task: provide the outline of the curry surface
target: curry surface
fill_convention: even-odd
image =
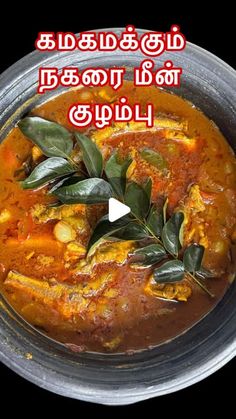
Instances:
[[[33,144],[15,127],[0,146],[0,281],[1,291],[13,307],[28,321],[50,336],[70,346],[73,350],[118,351],[135,350],[150,347],[180,334],[195,323],[210,310],[223,296],[235,271],[235,248],[236,198],[236,167],[233,152],[216,126],[191,104],[174,95],[155,88],[136,89],[127,82],[118,94],[128,96],[130,102],[154,103],[156,115],[186,124],[185,130],[186,140],[167,129],[148,131],[127,129],[91,131],[92,138],[96,141],[106,160],[116,148],[123,156],[130,154],[134,159],[127,176],[141,184],[150,176],[153,182],[152,201],[156,203],[161,196],[169,197],[168,216],[179,207],[186,213],[186,223],[184,233],[184,243],[201,243],[205,246],[204,266],[215,273],[215,278],[207,279],[207,286],[216,296],[212,299],[191,283],[192,294],[187,302],[170,301],[158,298],[153,291],[145,291],[151,274],[151,269],[136,269],[127,262],[127,253],[138,245],[134,242],[110,243],[99,249],[88,267],[82,256],[70,246],[57,240],[53,232],[55,225],[64,215],[50,215],[43,221],[37,213],[37,204],[46,205],[54,199],[47,195],[47,188],[41,188],[35,191],[21,190],[16,172],[31,153]],[[116,94],[109,88],[71,90],[33,110],[32,114],[57,122],[74,131],[66,119],[69,105],[78,102],[104,102],[116,100]],[[107,212],[106,208],[87,207],[81,205],[67,211],[78,225],[77,238],[80,244],[86,247],[95,219]],[[140,159],[139,150],[143,147],[148,147],[161,153],[168,163],[168,173],[162,173]]]

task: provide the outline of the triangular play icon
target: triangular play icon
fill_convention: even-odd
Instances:
[[[112,222],[116,221],[117,220],[130,212],[130,208],[126,205],[114,198],[110,198],[109,201],[109,221]]]

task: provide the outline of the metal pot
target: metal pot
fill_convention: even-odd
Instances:
[[[61,344],[57,343],[41,334],[26,322],[0,297],[0,360],[16,372],[30,381],[53,392],[72,398],[110,405],[123,405],[176,391],[199,381],[221,367],[233,357],[236,352],[236,283],[234,283],[221,301],[207,316],[190,329],[178,337],[155,348],[130,355],[121,354],[117,355],[89,353],[80,354],[72,353]],[[183,67],[182,86],[174,92],[190,100],[218,125],[232,147],[236,150],[236,72],[226,64],[210,53],[190,43],[183,52],[166,53],[155,59],[157,66],[162,66],[165,60],[171,59],[175,65]],[[18,119],[35,106],[51,97],[53,93],[40,96],[36,94],[38,71],[38,66],[56,66],[60,68],[67,65],[77,65],[81,70],[89,66],[107,67],[117,65],[131,68],[140,64],[144,57],[139,52],[129,53],[120,52],[104,53],[98,52],[86,53],[76,52],[48,53],[33,52],[19,61],[2,74],[0,78],[0,119],[2,127],[0,134],[1,142]],[[123,29],[108,29],[119,34]],[[140,34],[145,32],[139,29]]]

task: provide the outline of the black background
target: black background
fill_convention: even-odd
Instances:
[[[172,23],[179,24],[188,40],[208,50],[218,56],[236,69],[235,36],[235,15],[230,9],[229,2],[225,1],[218,6],[214,6],[211,13],[206,13],[204,4],[198,3],[192,3],[185,6],[182,2],[176,7],[178,11],[174,10],[170,3],[166,2],[164,7],[157,2],[154,4],[150,3],[132,6],[132,12],[127,11],[128,0],[124,4],[112,2],[108,3],[100,2],[95,5],[87,1],[87,7],[83,4],[73,3],[69,1],[60,6],[60,3],[52,3],[49,9],[49,0],[47,4],[31,2],[30,5],[4,5],[4,10],[1,14],[0,36],[1,54],[0,72],[4,71],[9,66],[22,57],[33,50],[34,41],[39,31],[65,31],[78,32],[84,30],[100,28],[124,26],[130,23],[140,28],[167,31]],[[236,372],[236,360],[233,360],[220,370],[200,383],[176,393],[125,407],[108,407],[95,405],[64,398],[53,394],[37,387],[26,381],[4,366],[0,364],[1,396],[1,412],[5,409],[12,411],[13,407],[19,407],[19,413],[22,412],[26,417],[34,412],[47,418],[50,413],[55,414],[64,411],[68,414],[96,414],[96,416],[110,417],[115,414],[137,414],[143,412],[156,416],[161,414],[167,416],[171,414],[191,415],[191,413],[205,415],[207,409],[212,414],[223,408],[225,413],[234,406],[235,387],[234,380]],[[193,11],[187,12],[190,7]]]

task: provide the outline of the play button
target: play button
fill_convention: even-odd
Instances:
[[[122,203],[116,199],[114,198],[110,198],[109,201],[109,221],[112,222],[113,222],[126,215],[129,213],[130,213],[130,207]]]

